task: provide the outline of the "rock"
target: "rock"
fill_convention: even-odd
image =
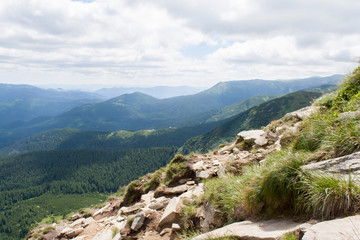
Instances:
[[[121,234],[119,233],[118,233],[111,239],[114,240],[122,240]]]
[[[186,185],[195,185],[195,181],[188,181],[187,180]]]
[[[151,203],[151,201],[154,197],[154,191],[151,191],[146,194],[144,194],[141,196],[141,200],[140,201],[145,203],[146,205]]]
[[[203,170],[204,162],[205,161],[200,160],[202,161],[199,161],[194,164],[193,164],[192,168],[195,170]]]
[[[233,153],[236,154],[240,153],[240,150],[238,148],[234,147],[232,150]]]
[[[204,193],[204,185],[203,183],[199,183],[199,184],[195,186],[195,187],[184,193],[179,196],[180,200],[183,200],[185,198],[193,199],[194,197],[198,197],[198,198],[202,196]]]
[[[299,119],[299,120],[303,120],[308,117],[319,109],[319,107],[313,106],[310,106],[303,108],[293,112],[289,113],[287,113],[284,117],[284,118],[291,117],[295,117]]]
[[[78,213],[76,214],[75,214],[71,216],[70,216],[69,220],[72,221],[74,221],[78,219],[83,217],[83,214]]]
[[[102,230],[96,234],[94,238],[91,239],[93,240],[112,240],[113,238],[113,228],[110,226],[105,227],[103,230]]]
[[[212,163],[213,166],[218,166],[222,164],[218,161],[218,160],[214,160]]]
[[[181,228],[179,224],[175,223],[173,223],[172,226],[172,230],[175,231],[181,230]]]
[[[346,112],[339,114],[339,118],[341,119],[356,118],[360,118],[360,111],[349,111],[351,112]]]
[[[309,227],[309,224],[301,224],[288,220],[266,220],[268,221],[255,222],[249,221],[237,222],[215,230],[198,236],[192,239],[195,240],[203,240],[215,237],[220,238],[220,237],[233,236],[238,237],[241,239],[280,239],[281,236],[288,232],[292,232],[301,229],[305,229]]]
[[[142,211],[136,214],[131,226],[131,229],[135,231],[137,231],[143,226],[145,218],[145,213]]]
[[[94,213],[93,215],[94,217],[98,215],[101,215],[110,211],[109,207],[112,205],[110,203],[108,204]]]
[[[243,131],[237,134],[239,138],[240,142],[242,140],[246,142],[247,143],[254,143],[260,146],[263,146],[267,144],[266,133],[262,130],[251,130],[247,131]]]
[[[268,139],[264,136],[260,136],[254,141],[256,145],[260,146],[264,146],[267,145],[268,141]]]
[[[197,215],[198,218],[200,218],[200,225],[201,231],[206,232],[217,227],[219,227],[222,225],[223,221],[222,215],[220,211],[214,208],[211,204],[212,203],[207,202],[199,211]]]
[[[84,219],[84,221],[82,223],[82,227],[84,227],[84,228],[91,224],[92,223],[96,221],[91,217]]]
[[[150,204],[147,206],[151,209],[158,210],[160,210],[166,207],[170,200],[168,199],[170,198],[167,198],[162,196],[162,197],[157,198]]]
[[[78,226],[82,225],[85,220],[85,218],[80,218],[78,219],[72,223],[70,225],[71,228],[74,228]]]
[[[63,236],[67,237],[68,238],[73,238],[77,236],[82,232],[85,230],[82,227],[74,229],[69,227],[67,227],[61,231],[60,235]]]
[[[139,210],[145,206],[145,203],[137,203],[132,206],[128,207],[121,207],[120,210],[122,213],[126,215],[134,212]]]
[[[221,164],[218,166],[218,170],[216,172],[217,176],[220,176],[218,177],[225,175],[225,169],[224,168]]]
[[[212,177],[213,177],[213,175],[214,173],[209,170],[203,170],[205,171],[196,172],[196,177],[199,178],[204,179],[208,179]]]
[[[171,230],[173,229],[170,228],[165,228],[160,232],[160,236],[162,237],[167,234],[171,234]]]
[[[171,199],[164,212],[159,222],[159,227],[162,227],[166,225],[170,225],[173,223],[178,222],[179,218],[179,213],[178,206],[180,202],[180,198],[179,197],[175,197]]]
[[[188,190],[188,189],[192,187],[184,183],[184,185],[182,185],[171,188],[163,186],[164,187],[160,187],[155,191],[154,195],[155,197],[166,196],[170,196],[179,195],[184,192]]]
[[[314,225],[307,229],[302,239],[303,240],[323,239],[330,240],[342,240],[355,239],[359,239],[360,233],[359,231],[360,227],[360,215],[356,215],[358,216],[353,216],[344,218],[321,222]]]
[[[349,174],[350,171],[353,174],[360,174],[360,152],[357,152],[352,154],[336,158],[323,161],[306,165],[301,168],[304,170],[319,170],[330,173]]]

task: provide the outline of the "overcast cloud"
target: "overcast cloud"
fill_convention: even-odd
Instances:
[[[324,76],[339,73],[347,74],[357,65],[360,54],[360,0],[329,1],[321,0],[304,1],[272,0],[184,0],[180,1],[160,0],[105,0],[83,1],[59,0],[1,0],[0,5],[0,82],[6,83],[49,84],[72,84],[80,86],[91,84],[126,85],[180,85],[209,86],[220,81],[236,80],[256,78],[273,79],[293,78],[315,76]]]

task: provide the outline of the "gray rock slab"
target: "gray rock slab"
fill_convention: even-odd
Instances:
[[[142,211],[136,214],[131,226],[131,229],[135,231],[137,231],[143,226],[145,218],[145,213]]]
[[[195,240],[204,240],[213,238],[230,236],[234,236],[238,237],[242,239],[277,239],[284,235],[285,233],[295,231],[299,229],[305,229],[311,226],[308,224],[295,223],[295,222],[288,220],[266,220],[268,221],[255,222],[249,221],[237,222],[215,230],[198,236],[192,239]]]
[[[314,225],[307,229],[302,239],[303,240],[345,240],[354,239],[352,240],[360,239],[360,215],[356,215],[358,216],[353,216],[344,218],[321,222]]]
[[[159,224],[159,227],[177,222],[179,218],[179,215],[178,206],[180,202],[180,198],[179,197],[175,197],[171,199],[164,212],[161,219],[160,220],[158,226]]]
[[[360,152],[357,152],[352,154],[336,158],[323,161],[306,165],[302,167],[302,169],[307,170],[319,170],[324,171],[330,173],[334,173],[347,174],[350,172],[353,174],[360,174]]]

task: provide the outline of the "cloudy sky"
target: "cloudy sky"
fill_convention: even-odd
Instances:
[[[209,86],[221,81],[237,80],[258,78],[269,79],[296,78],[314,76],[325,76],[338,73],[348,73],[357,66],[360,55],[360,0],[329,1],[325,0],[214,0],[86,0],[81,1],[61,0],[0,0],[0,83],[22,83],[40,85],[68,85],[83,86],[93,84],[139,86],[162,85],[175,86],[180,85]]]

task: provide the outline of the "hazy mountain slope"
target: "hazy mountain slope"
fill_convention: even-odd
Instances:
[[[49,119],[36,119],[25,124],[8,126],[0,129],[0,142],[2,147],[10,144],[19,139],[30,136],[36,133],[56,128],[64,128],[68,127],[86,130],[111,131],[118,130],[128,130],[159,129],[171,127],[179,127],[191,125],[198,125],[212,116],[206,116],[205,120],[199,114],[219,109],[223,107],[260,94],[284,94],[296,90],[316,86],[319,84],[325,84],[334,83],[340,80],[342,75],[335,75],[330,77],[302,79],[285,81],[274,81],[256,80],[224,82],[220,83],[209,89],[197,94],[165,99],[157,99],[142,93],[125,94],[121,96],[101,103],[85,105],[75,108],[70,111]]]
[[[78,91],[69,91],[49,89],[43,89],[28,85],[0,84],[0,126],[17,121],[27,121],[42,116],[54,116],[78,106],[88,103],[92,103],[99,102],[100,100],[99,96],[95,94]]]
[[[136,87],[123,87],[103,88],[93,92],[100,95],[105,98],[109,99],[117,97],[121,95],[126,94],[137,92],[140,92],[160,99],[186,95],[196,94],[202,90],[202,88],[198,88],[186,86],[171,87],[167,86],[158,86],[154,87],[146,87],[148,88],[142,87],[144,88]]]
[[[280,118],[288,112],[294,111],[310,104],[312,100],[320,96],[320,93],[303,91],[292,93],[266,102],[254,107],[238,115],[228,122],[205,134],[189,139],[180,150],[182,153],[187,154],[193,151],[205,152],[211,149],[216,148],[219,144],[230,141],[233,141],[237,133],[244,130],[259,128],[266,125],[271,121]]]

